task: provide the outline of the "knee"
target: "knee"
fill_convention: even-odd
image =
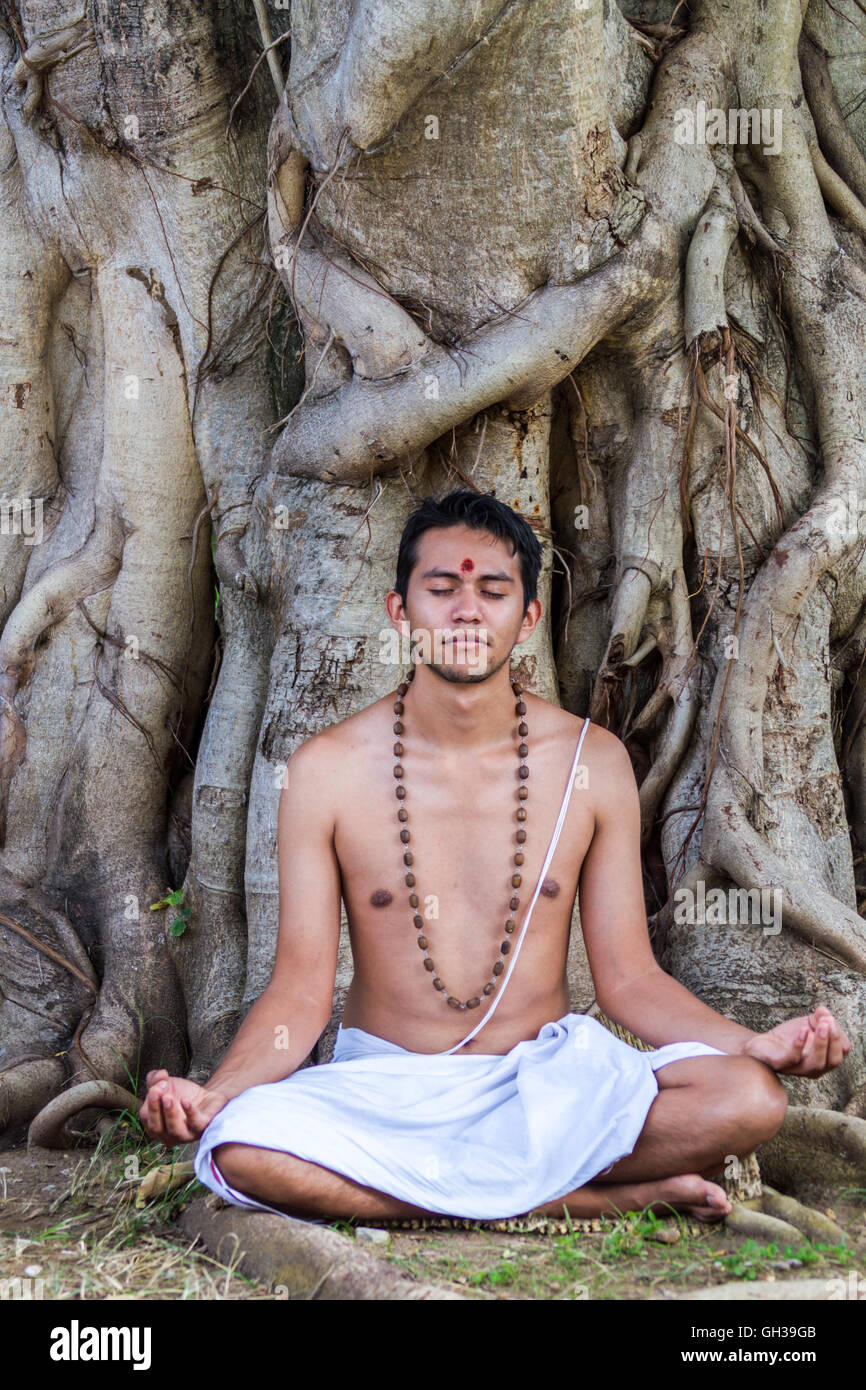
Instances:
[[[230,1186],[243,1190],[256,1169],[256,1151],[254,1147],[243,1143],[230,1142],[216,1145],[212,1151],[212,1158],[223,1177]]]
[[[730,1058],[734,1065],[729,1074],[729,1093],[733,1111],[737,1120],[747,1133],[750,1148],[767,1141],[776,1135],[782,1126],[788,1106],[788,1094],[782,1082],[767,1064],[750,1057]]]

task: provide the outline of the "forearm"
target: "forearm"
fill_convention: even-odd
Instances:
[[[296,1070],[309,1054],[325,1026],[310,999],[300,991],[271,992],[268,987],[251,1007],[239,1029],[237,1035],[216,1070],[204,1086],[204,1090],[217,1092],[230,1099],[253,1086],[282,1080]]]
[[[664,971],[660,970],[643,976],[614,990],[600,1005],[607,1016],[656,1048],[677,1041],[701,1041],[732,1055],[740,1054],[745,1043],[757,1035],[752,1031],[732,1021],[699,1000],[685,987]]]

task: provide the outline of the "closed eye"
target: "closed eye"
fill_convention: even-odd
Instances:
[[[487,591],[481,590],[483,596],[495,599],[501,599],[508,596],[502,593],[495,593],[491,591]],[[435,595],[446,595],[451,594],[455,591],[452,589],[432,589],[428,591]]]

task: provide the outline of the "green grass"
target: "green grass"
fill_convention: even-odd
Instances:
[[[679,1289],[708,1286],[734,1279],[750,1280],[784,1277],[808,1266],[826,1273],[853,1265],[862,1268],[862,1257],[847,1246],[812,1244],[804,1237],[800,1244],[780,1245],[748,1240],[731,1249],[738,1237],[712,1226],[693,1236],[682,1220],[665,1220],[655,1214],[632,1212],[618,1218],[604,1217],[602,1232],[574,1230],[565,1235],[545,1237],[539,1235],[463,1233],[458,1246],[446,1232],[418,1242],[407,1253],[405,1244],[390,1256],[392,1262],[416,1278],[456,1283],[471,1297],[509,1297],[547,1299],[614,1299],[647,1297],[660,1288]]]

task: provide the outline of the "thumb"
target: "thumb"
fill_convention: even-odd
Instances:
[[[191,1099],[183,1101],[184,1110],[186,1114],[187,1120],[191,1128],[195,1128],[198,1133],[202,1132],[210,1122],[211,1116],[204,1113],[198,1103]]]

